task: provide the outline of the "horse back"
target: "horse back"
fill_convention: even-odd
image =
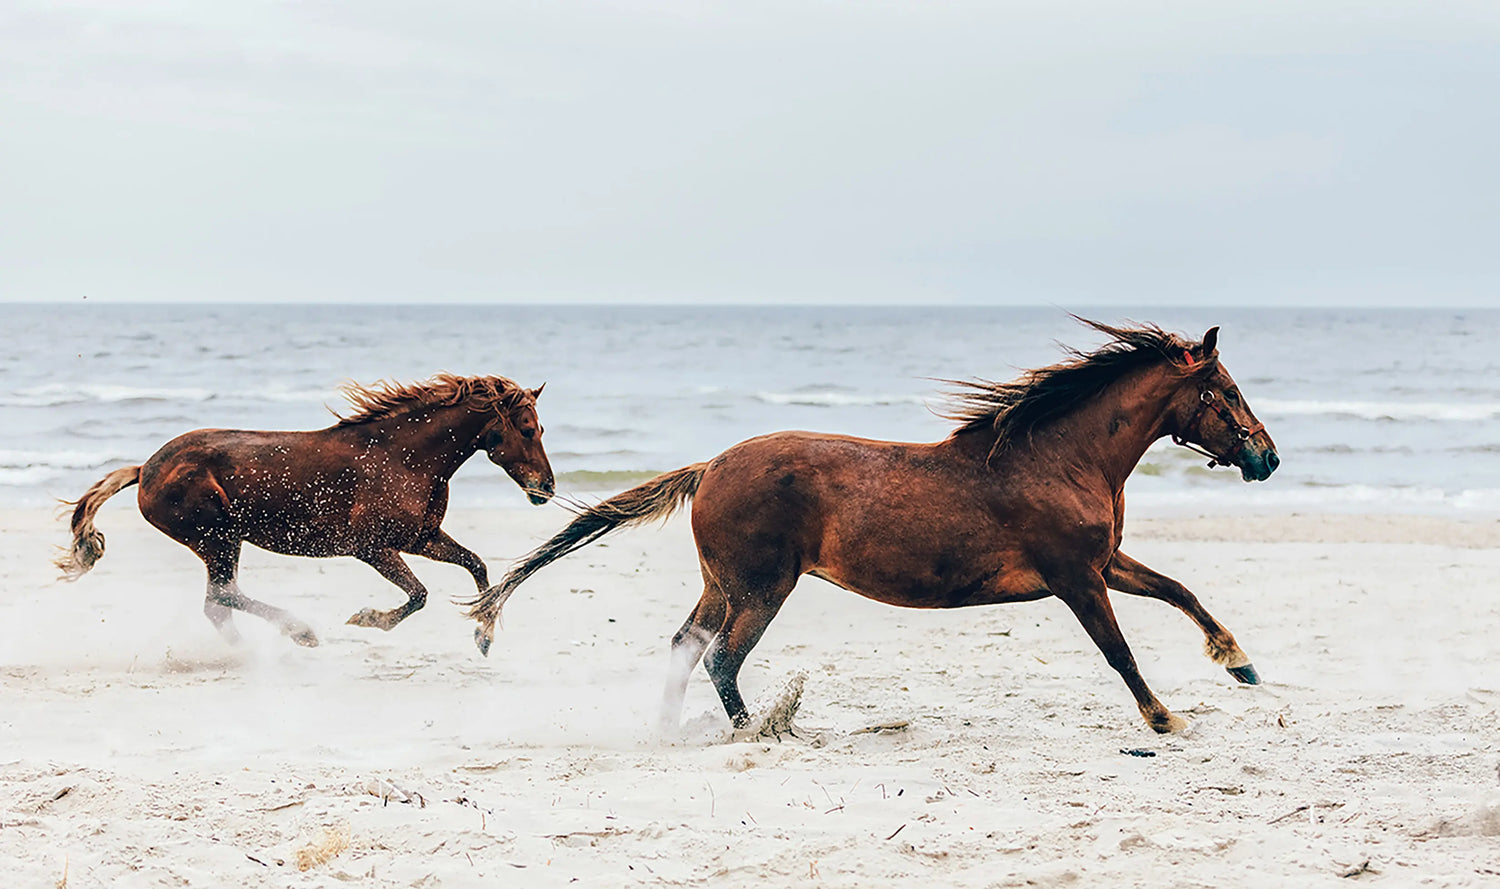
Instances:
[[[336,434],[337,429],[311,432],[204,429],[185,433],[167,443],[142,466],[139,500],[143,515],[157,527],[177,539],[196,534],[234,535],[273,551],[302,555],[351,554],[374,535],[393,536],[396,544],[419,533],[430,521],[425,517],[436,497],[434,483],[416,478],[382,450],[365,447],[353,436]]]
[[[1047,594],[1027,552],[1025,511],[997,509],[997,492],[1005,487],[983,463],[947,443],[904,443],[802,432],[782,432],[742,442],[708,463],[693,506],[693,528],[706,571],[716,577],[738,578],[746,587],[772,586],[808,572],[879,601],[914,607],[946,607],[1038,597]]]

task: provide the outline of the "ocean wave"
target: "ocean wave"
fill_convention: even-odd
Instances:
[[[827,390],[784,392],[757,392],[754,399],[770,404],[826,407],[903,405],[907,404],[926,405],[926,397],[918,395],[896,394],[860,394]]]
[[[1340,416],[1360,419],[1400,421],[1425,420],[1460,422],[1474,422],[1500,418],[1500,403],[1418,402],[1398,402],[1339,400],[1335,401],[1256,399],[1253,407],[1258,413],[1270,416]]]
[[[215,393],[208,389],[198,388],[139,387],[103,384],[71,384],[52,383],[17,390],[0,395],[0,406],[15,407],[50,407],[91,402],[114,403],[133,401],[206,401],[215,397]]]
[[[343,403],[343,399],[336,391],[329,389],[310,389],[308,390],[260,390],[236,393],[229,397],[246,400],[261,400],[279,403],[321,403],[329,401]]]
[[[0,449],[0,469],[13,470],[21,470],[47,468],[54,469],[95,469],[120,460],[116,455],[106,452],[72,451],[62,450],[37,451],[6,449]]]
[[[654,478],[662,473],[652,470],[575,470],[558,473],[557,480],[561,488],[582,488],[588,490],[609,490],[622,489]]]
[[[583,443],[574,441],[571,449],[556,449],[548,448],[548,455],[550,460],[560,462],[583,460],[598,460],[611,457],[614,461],[630,461],[649,456],[643,452],[626,449],[591,450],[581,449],[576,446]]]
[[[1476,488],[1449,492],[1437,487],[1412,485],[1308,484],[1302,486],[1276,488],[1272,487],[1228,486],[1214,493],[1211,500],[1205,500],[1203,490],[1181,488],[1134,491],[1127,494],[1128,503],[1139,506],[1191,506],[1207,508],[1211,506],[1293,509],[1385,509],[1425,511],[1431,509],[1493,512],[1500,509],[1500,489]]]
[[[6,467],[0,467],[0,487],[10,487],[35,488],[59,478],[63,473],[58,468],[42,466],[33,466],[20,468]]]

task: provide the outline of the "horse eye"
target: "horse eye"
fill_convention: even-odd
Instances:
[[[1239,399],[1239,395],[1237,391],[1233,389],[1228,389],[1225,393],[1226,400],[1232,403],[1238,403]]]
[[[534,438],[537,433],[537,430],[533,428],[525,428],[520,431],[523,437],[529,440]]]

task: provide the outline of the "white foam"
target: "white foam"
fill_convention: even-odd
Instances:
[[[18,390],[0,397],[0,406],[27,407],[46,407],[82,403],[93,401],[111,403],[140,400],[205,402],[216,395],[211,390],[200,388],[138,387],[103,384],[73,384],[51,383]]]
[[[41,451],[6,449],[0,449],[0,469],[64,468],[69,469],[88,469],[101,467],[118,459],[115,455],[107,452],[67,451]]]
[[[1272,416],[1340,416],[1379,420],[1429,420],[1459,422],[1474,422],[1500,418],[1500,403],[1418,402],[1400,402],[1341,400],[1330,401],[1306,400],[1255,399],[1254,407],[1258,414]]]
[[[888,405],[907,404],[925,404],[926,399],[919,395],[887,394],[856,394],[828,391],[808,391],[787,393],[765,392],[756,393],[756,399],[768,403],[780,405],[794,405],[826,407]]]

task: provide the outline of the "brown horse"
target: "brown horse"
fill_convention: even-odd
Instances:
[[[732,722],[739,728],[750,718],[737,686],[739,668],[801,576],[809,573],[875,600],[906,607],[949,608],[1057,597],[1069,606],[1109,663],[1125,680],[1149,726],[1161,733],[1185,727],[1147,688],[1116,621],[1106,589],[1164,600],[1185,612],[1205,632],[1207,654],[1245,684],[1259,679],[1232,635],[1179,583],[1121,553],[1124,483],[1149,446],[1164,435],[1203,446],[1216,463],[1237,465],[1246,481],[1267,479],[1279,462],[1272,441],[1244,401],[1216,354],[1217,327],[1196,344],[1153,327],[1117,327],[1084,321],[1112,338],[1106,346],[1006,382],[964,382],[951,415],[960,425],[947,439],[934,443],[900,443],[803,432],[781,432],[742,442],[710,461],[673,471],[593,506],[517,564],[500,583],[468,603],[480,651],[487,652],[500,608],[517,586],[540,568],[619,527],[664,517],[695,496],[691,517],[705,589],[700,600],[672,641],[673,665],[663,700],[663,728],[676,726],[689,674],[701,657]]]
[[[138,505],[143,516],[159,530],[191,549],[204,562],[209,577],[204,612],[227,640],[238,641],[230,609],[238,609],[270,621],[301,646],[318,645],[312,628],[285,611],[241,594],[236,581],[242,541],[282,554],[321,557],[354,555],[407,593],[407,603],[386,612],[367,608],[348,618],[350,624],[389,630],[424,604],[428,592],[402,559],[404,552],[465,567],[481,592],[489,586],[484,561],[442,531],[451,475],[480,449],[515,480],[535,505],[549,501],[555,481],[544,449],[535,404],[542,387],[529,390],[499,376],[460,377],[443,373],[419,385],[381,382],[367,388],[350,384],[344,390],[355,411],[328,429],[306,432],[201,429],[174,438],[143,464],[112,471],[72,504],[72,545],[56,562],[66,580],[77,580],[104,554],[104,537],[93,524],[102,502],[126,487],[139,482]]]

